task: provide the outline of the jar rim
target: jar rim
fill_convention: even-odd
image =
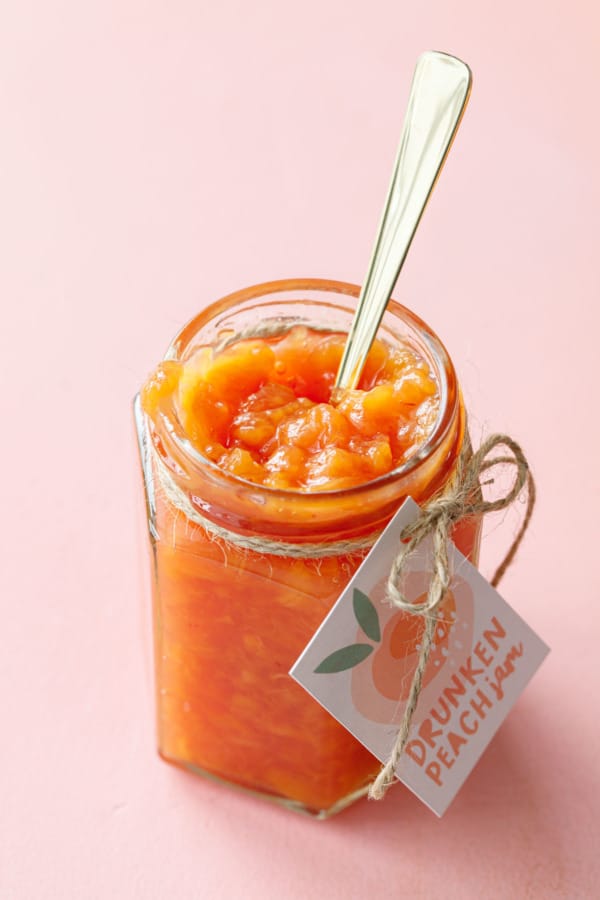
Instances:
[[[466,431],[466,417],[454,368],[446,349],[433,330],[414,313],[392,299],[385,313],[378,333],[393,342],[407,342],[420,352],[431,366],[440,387],[440,412],[428,440],[404,463],[382,476],[352,486],[320,491],[275,488],[236,477],[199,453],[187,438],[173,398],[143,420],[152,454],[200,516],[235,534],[255,535],[298,543],[345,540],[379,532],[408,495],[418,502],[425,502],[445,485],[456,465]],[[360,290],[359,285],[319,278],[294,278],[254,285],[235,292],[205,307],[178,332],[168,349],[164,360],[180,361],[200,346],[217,345],[246,330],[258,320],[263,324],[272,311],[272,320],[284,324],[325,325],[339,332],[349,327]],[[343,302],[345,295],[354,302]]]
[[[333,499],[338,495],[346,498],[388,486],[413,475],[441,446],[446,439],[461,407],[455,368],[444,345],[427,323],[405,306],[391,299],[385,312],[391,313],[410,327],[423,339],[429,352],[436,363],[436,378],[440,391],[440,406],[437,419],[428,438],[417,451],[403,463],[384,475],[352,486],[314,492],[277,488],[248,481],[224,470],[197,450],[185,436],[184,432],[170,423],[169,437],[189,461],[210,471],[220,482],[263,493],[271,498],[314,497]],[[173,338],[163,360],[179,360],[202,326],[246,301],[277,294],[288,294],[292,292],[320,292],[358,298],[361,287],[352,283],[320,278],[292,278],[259,283],[231,293],[207,306],[186,323]]]

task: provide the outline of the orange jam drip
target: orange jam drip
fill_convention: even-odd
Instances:
[[[439,391],[426,362],[412,348],[393,349],[380,341],[373,343],[357,390],[332,390],[347,335],[294,326],[282,336],[237,341],[218,353],[207,347],[197,349],[183,362],[164,362],[143,391],[143,405],[150,414],[165,392],[173,393],[178,417],[189,440],[199,452],[236,477],[272,488],[305,491],[342,490],[374,479],[391,471],[415,453],[433,430],[439,409]]]

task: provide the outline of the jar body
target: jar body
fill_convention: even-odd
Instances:
[[[184,442],[175,440],[167,417],[151,421],[138,410],[137,420],[146,488],[153,559],[154,623],[158,741],[160,754],[170,762],[272,798],[291,807],[324,818],[363,794],[380,767],[379,762],[301,687],[287,674],[365,557],[368,546],[408,495],[424,503],[451,475],[465,437],[464,414],[451,369],[441,374],[445,404],[451,406],[429,452],[405,471],[362,488],[310,496],[277,491],[263,492],[259,487],[224,477],[188,454]],[[331,282],[303,281],[254,288],[214,305],[183,330],[169,350],[168,358],[184,358],[190,347],[244,327],[244,316],[286,318],[281,311],[288,302],[311,324],[324,317],[335,327],[345,327],[358,288]],[[459,524],[453,536],[460,551],[476,563],[481,521],[473,518]],[[390,334],[405,312],[398,307],[390,311]],[[346,312],[339,314],[340,298]]]

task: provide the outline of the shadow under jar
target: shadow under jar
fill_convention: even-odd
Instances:
[[[164,759],[194,772],[241,787],[317,817],[328,817],[364,794],[381,764],[287,674],[365,557],[367,550],[408,495],[421,505],[442,488],[453,472],[466,435],[465,414],[452,363],[440,341],[419,318],[392,300],[380,326],[379,339],[391,347],[412,347],[426,363],[439,391],[439,414],[425,443],[408,460],[374,481],[336,490],[283,490],[246,481],[219,467],[195,448],[184,428],[172,393],[166,390],[157,403],[147,405],[136,398],[135,411],[145,485],[153,569],[156,692],[159,752]],[[233,337],[265,328],[284,334],[298,324],[326,333],[348,332],[360,288],[343,283],[310,278],[266,283],[237,292],[208,307],[181,330],[167,351],[165,363],[184,363],[200,348],[224,345]],[[468,519],[457,525],[452,536],[461,553],[477,564],[481,519]]]

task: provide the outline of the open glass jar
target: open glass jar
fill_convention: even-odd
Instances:
[[[411,457],[387,475],[347,489],[313,492],[274,489],[237,478],[198,452],[188,438],[172,403],[166,402],[147,413],[136,398],[136,419],[144,475],[153,563],[155,657],[159,752],[164,759],[194,772],[230,783],[318,817],[330,815],[364,794],[380,763],[287,674],[368,552],[370,546],[408,495],[421,504],[442,488],[452,474],[466,437],[465,415],[453,366],[441,342],[419,318],[395,302],[390,302],[378,334],[386,344],[412,346],[427,363],[440,391],[439,417],[425,444]],[[266,324],[283,332],[297,324],[332,332],[348,331],[360,288],[325,280],[304,279],[267,283],[238,292],[208,307],[181,330],[167,351],[165,360],[184,361],[201,346],[214,346]],[[476,564],[480,533],[480,519],[462,520],[452,535],[461,552]]]

